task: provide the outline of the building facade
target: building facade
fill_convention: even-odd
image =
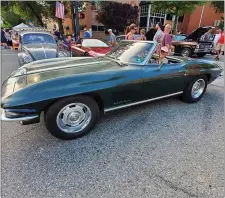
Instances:
[[[204,26],[219,26],[222,21],[223,24],[222,16],[223,18],[223,14],[221,13],[216,13],[214,9],[211,5],[211,2],[207,2],[204,6],[197,6],[195,10],[191,14],[187,14],[184,16],[183,27],[183,31],[188,34],[190,33],[199,27]]]

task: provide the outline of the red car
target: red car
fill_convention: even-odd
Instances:
[[[102,41],[97,39],[80,39],[75,43],[77,44],[71,44],[71,50],[72,56],[89,56],[94,57],[103,56],[107,54],[112,48]]]

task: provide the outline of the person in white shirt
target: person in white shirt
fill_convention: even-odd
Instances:
[[[216,53],[216,46],[220,38],[221,34],[219,33],[221,33],[221,29],[218,29],[216,32],[213,42],[213,52]]]

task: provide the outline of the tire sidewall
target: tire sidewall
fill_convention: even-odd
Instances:
[[[183,96],[183,100],[189,103],[192,103],[197,102],[204,96],[207,86],[207,77],[203,75],[204,76],[199,76],[194,79],[188,86],[184,91]],[[193,98],[191,93],[192,91],[193,86],[196,82],[197,81],[201,79],[203,79],[205,83],[205,86],[203,91],[201,95],[197,98]]]
[[[45,123],[46,127],[51,134],[56,137],[64,140],[75,139],[85,135],[90,132],[90,131],[95,125],[98,119],[100,114],[99,109],[97,104],[92,98],[84,96],[78,96],[76,97],[71,97],[63,99],[53,104],[45,113]],[[61,109],[70,104],[72,103],[82,103],[89,107],[91,111],[91,120],[87,126],[85,128],[78,132],[74,133],[68,133],[64,132],[58,127],[57,122],[57,116]]]
[[[184,57],[191,57],[191,49],[189,48],[183,48],[181,52],[181,55]],[[189,52],[188,56],[184,56],[183,53],[184,50],[188,50]]]

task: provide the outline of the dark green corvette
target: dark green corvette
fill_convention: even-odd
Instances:
[[[169,64],[157,64],[157,55],[156,53],[157,43],[145,41],[123,41],[105,57],[91,58],[86,57],[70,58],[62,58],[42,60],[25,65],[12,73],[10,77],[5,80],[2,86],[2,114],[1,119],[8,121],[20,121],[21,124],[29,124],[39,122],[40,114],[44,111],[44,118],[47,129],[55,136],[62,139],[71,139],[79,137],[88,133],[95,125],[101,113],[105,113],[114,110],[155,100],[176,95],[181,95],[182,100],[189,103],[196,102],[204,95],[207,85],[213,81],[221,74],[222,70],[216,63],[207,61],[173,57],[167,57]]]

